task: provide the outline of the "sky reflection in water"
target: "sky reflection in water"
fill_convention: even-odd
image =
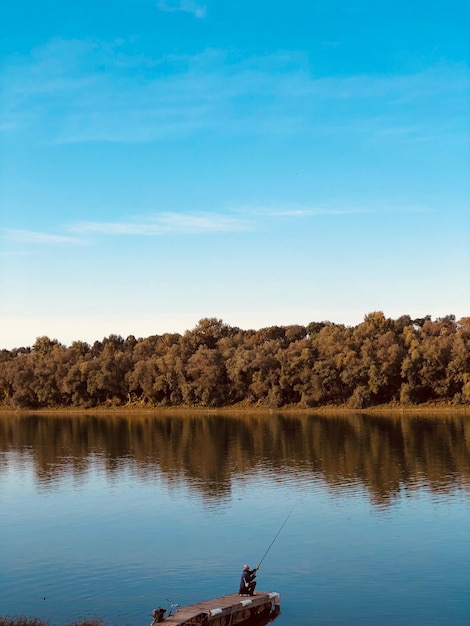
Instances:
[[[112,624],[148,624],[150,611],[169,597],[182,605],[235,591],[243,562],[254,565],[260,560],[292,508],[292,515],[266,557],[259,575],[259,589],[280,591],[282,613],[275,626],[322,624],[469,624],[470,607],[467,590],[470,575],[470,490],[469,419],[457,416],[453,419],[358,416],[321,417],[251,416],[119,417],[49,417],[32,415],[0,417],[0,519],[2,574],[0,581],[0,615],[25,614],[49,619],[54,624],[96,614]]]

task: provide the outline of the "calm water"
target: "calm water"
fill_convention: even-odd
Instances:
[[[166,605],[166,597],[183,605],[236,591],[243,563],[257,564],[291,511],[290,517],[263,562],[258,577],[258,589],[281,592],[281,612],[275,626],[309,626],[315,624],[470,625],[470,416],[432,417],[351,415],[334,417],[269,415],[229,416],[200,415],[172,416],[91,416],[55,417],[3,414],[0,420],[0,615],[27,615],[49,619],[53,625],[98,615],[109,624],[148,626],[152,608]]]

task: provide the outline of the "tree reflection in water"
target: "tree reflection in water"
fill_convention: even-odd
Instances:
[[[72,474],[75,480],[86,474],[92,464],[98,463],[110,477],[117,477],[124,467],[146,479],[158,473],[160,479],[172,483],[184,483],[189,489],[198,491],[202,498],[212,501],[229,499],[233,481],[262,468],[281,480],[292,471],[298,478],[322,480],[331,490],[342,490],[353,484],[363,487],[374,504],[386,506],[403,490],[412,491],[423,487],[439,494],[457,488],[470,489],[470,422],[465,415],[432,416],[353,414],[330,415],[252,414],[202,414],[194,413],[168,415],[135,414],[91,415],[3,414],[0,418],[0,451],[21,453],[33,463],[37,483],[44,488]],[[0,454],[0,471],[17,458]]]

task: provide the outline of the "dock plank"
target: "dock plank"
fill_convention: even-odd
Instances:
[[[272,595],[268,592],[257,591],[254,596],[241,596],[237,593],[233,594],[229,594],[213,599],[196,603],[191,605],[180,607],[177,613],[164,619],[163,624],[169,626],[180,626],[189,620],[194,619],[202,615],[207,615],[220,609],[223,613],[230,609],[239,610],[243,607],[254,607],[269,603]]]

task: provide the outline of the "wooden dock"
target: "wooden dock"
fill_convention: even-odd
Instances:
[[[165,626],[232,626],[253,623],[258,619],[279,613],[280,607],[280,594],[273,592],[257,592],[252,596],[242,596],[238,593],[228,595],[179,608],[176,614],[164,618],[161,623]]]

